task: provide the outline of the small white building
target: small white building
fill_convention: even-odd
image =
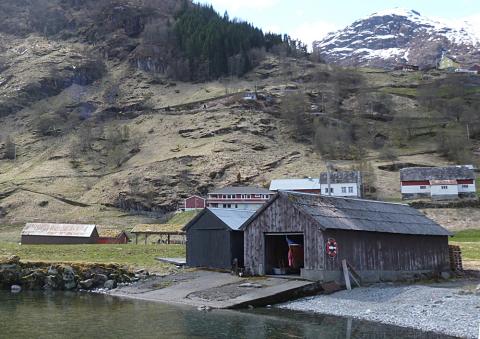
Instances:
[[[400,172],[401,188],[402,197],[404,200],[415,199],[430,198],[434,200],[448,200],[462,198],[476,198],[476,193],[475,172],[471,166],[450,166],[446,167],[415,167],[402,169]]]
[[[288,179],[280,179],[272,180],[270,186],[270,191],[288,191],[326,195],[337,197],[361,197],[362,187],[361,175],[360,172],[354,171],[334,171],[330,173],[330,179],[327,173],[321,173],[320,178]]]

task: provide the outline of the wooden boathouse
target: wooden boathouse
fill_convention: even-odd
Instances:
[[[257,212],[243,225],[245,248],[244,258],[246,272],[255,275],[282,274],[297,274],[307,279],[319,281],[343,281],[342,260],[346,261],[365,282],[386,281],[402,280],[420,273],[429,275],[449,271],[449,258],[448,237],[452,234],[419,211],[406,205],[356,199],[329,197],[303,193],[280,192]]]
[[[24,244],[93,244],[97,243],[99,237],[96,225],[72,224],[39,223],[27,223],[21,233],[21,243]]]
[[[237,258],[238,266],[243,266],[243,259],[244,239],[243,232],[240,228],[254,213],[254,211],[237,209],[207,208],[201,212],[184,227],[187,236],[186,253],[187,266],[194,267],[201,267],[223,269],[228,269],[232,268],[233,261]]]

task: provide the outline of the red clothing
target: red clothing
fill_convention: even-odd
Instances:
[[[297,245],[291,245],[290,247],[289,245],[288,258],[288,263],[290,268],[297,269],[303,266],[304,256],[303,246]]]

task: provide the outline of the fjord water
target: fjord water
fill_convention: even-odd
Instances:
[[[181,307],[149,302],[120,299],[108,296],[82,293],[45,292],[23,292],[19,294],[12,294],[8,292],[0,292],[0,338],[164,338],[317,338],[321,339],[380,338],[427,338],[444,339],[448,337],[389,326],[353,321],[348,319],[305,314],[296,312],[273,309],[259,309],[248,311],[218,311],[204,312],[188,307]]]

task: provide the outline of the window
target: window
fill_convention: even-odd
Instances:
[[[329,193],[328,188],[329,187],[325,188],[325,194],[328,194]],[[332,188],[330,188],[330,193],[333,193],[334,191],[334,189]]]
[[[215,204],[210,204],[212,208],[218,208],[218,203],[213,203]]]
[[[427,188],[426,186],[420,186],[420,189],[423,190]]]
[[[444,190],[448,190],[448,186],[445,185],[440,187],[442,188],[440,189]]]
[[[347,187],[341,187],[342,193],[347,193]]]
[[[469,188],[469,185],[462,185],[462,188],[467,189]]]
[[[238,204],[235,204],[235,208],[238,208]]]
[[[348,192],[350,193],[354,193],[354,188],[350,186],[349,188],[348,186]]]

